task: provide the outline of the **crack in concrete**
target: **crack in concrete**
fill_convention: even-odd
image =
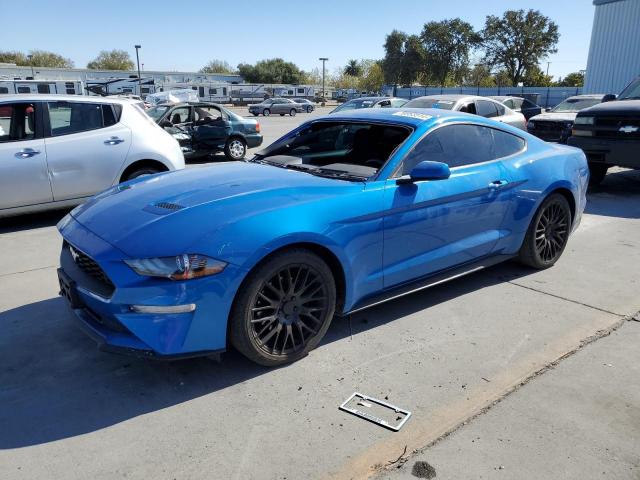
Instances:
[[[29,269],[21,271],[5,273],[0,274],[0,278],[8,276],[22,274],[24,273],[28,273],[41,270],[53,268],[57,268],[59,266],[55,265],[51,265],[53,266],[36,267],[38,268]]]
[[[539,293],[546,295],[565,301],[579,305],[599,311],[605,313],[620,317],[626,317],[626,315],[614,312],[609,310],[585,303],[569,298],[551,293],[512,281],[508,280],[507,279],[506,283]]]

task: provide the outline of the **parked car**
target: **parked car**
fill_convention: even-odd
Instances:
[[[543,113],[530,118],[527,124],[527,128],[528,132],[546,141],[562,143],[566,143],[570,135],[577,113],[581,110],[592,106],[602,102],[604,95],[580,95],[567,98],[559,104]]]
[[[365,108],[398,108],[404,106],[408,100],[394,97],[360,97],[345,102],[340,105],[330,112],[331,113],[342,112],[350,110],[357,110]]]
[[[64,240],[58,273],[61,289],[86,331],[106,349],[150,357],[176,357],[217,354],[225,350],[229,342],[250,359],[264,365],[278,365],[301,358],[321,341],[335,313],[342,316],[514,257],[532,268],[550,268],[561,256],[571,232],[578,226],[586,201],[588,170],[584,154],[578,149],[548,144],[518,129],[482,117],[441,110],[369,109],[326,115],[303,124],[249,160],[136,180],[102,193],[64,218],[58,226]]]
[[[184,168],[184,157],[177,142],[153,122],[138,105],[127,99],[65,95],[24,94],[1,96],[0,101],[0,217],[76,205],[98,192],[120,182],[159,172]]]
[[[525,98],[510,96],[492,96],[488,97],[501,103],[513,111],[523,114],[526,120],[538,114],[542,113],[542,107]]]
[[[523,114],[515,112],[505,106],[501,103],[486,97],[450,94],[452,95],[434,95],[419,97],[411,100],[403,106],[406,108],[432,108],[450,110],[473,114],[492,119],[521,129],[526,131],[526,121]]]
[[[617,98],[611,94],[605,96],[602,103],[580,111],[575,120],[571,136],[568,141],[569,145],[581,148],[585,153],[589,162],[591,177],[591,184],[599,184],[605,177],[608,169],[612,166],[640,169],[640,76],[629,84],[620,94]]]
[[[217,153],[222,151],[229,160],[239,160],[245,157],[247,148],[253,148],[261,145],[263,140],[259,124],[256,120],[244,118],[218,104],[205,102],[186,102],[158,105],[146,111],[148,115],[175,137],[180,143],[187,160]]]
[[[286,113],[293,117],[298,113],[303,112],[305,108],[303,105],[295,102],[290,99],[282,98],[269,98],[258,104],[252,104],[248,106],[249,112],[255,116],[261,115],[266,116],[273,114],[279,114],[283,117]]]
[[[301,104],[304,108],[302,109],[308,113],[311,113],[315,108],[315,104],[309,100],[304,98],[294,98],[293,100],[297,103]]]

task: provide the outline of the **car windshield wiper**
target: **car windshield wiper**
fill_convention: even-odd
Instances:
[[[331,169],[323,168],[318,168],[311,173],[318,175],[349,180],[363,181],[366,180],[368,177],[340,170]]]

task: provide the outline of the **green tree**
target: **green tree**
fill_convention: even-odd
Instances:
[[[4,51],[0,52],[0,62],[5,63],[14,63],[19,66],[47,67],[54,68],[72,68],[74,65],[73,61],[58,54],[52,52],[41,50],[33,50],[29,52],[30,57],[22,52],[14,51]]]
[[[425,70],[425,61],[426,53],[418,35],[411,35],[407,37],[404,48],[404,54],[401,62],[400,77],[401,84],[410,85],[416,81]]]
[[[135,65],[126,51],[114,49],[115,50],[107,51],[103,50],[96,58],[87,64],[87,69],[106,70],[134,70]]]
[[[359,85],[361,90],[372,92],[379,92],[384,84],[384,75],[382,67],[382,60],[362,60],[360,64],[363,70],[363,73],[360,79]]]
[[[522,82],[524,86],[541,86],[545,87],[552,86],[554,84],[552,76],[546,75],[537,65],[533,67],[528,69],[523,77]]]
[[[304,72],[304,78],[301,83],[313,85],[321,85],[322,81],[322,76],[321,72],[319,68],[315,67],[310,72]]]
[[[405,42],[406,42],[408,36],[403,32],[394,29],[390,34],[387,35],[384,44],[385,56],[382,62],[382,68],[384,76],[384,81],[389,84],[397,84],[401,82],[402,66],[404,55]]]
[[[568,87],[580,87],[584,86],[584,72],[573,72],[568,74],[562,79],[556,83],[557,86]]]
[[[481,36],[474,30],[472,25],[458,18],[454,18],[437,22],[433,21],[425,24],[420,37],[425,53],[425,68],[439,85],[445,85],[450,77],[454,83],[460,83],[469,65],[469,54],[474,47],[480,44]]]
[[[464,85],[474,87],[492,87],[496,86],[496,82],[495,77],[491,74],[491,70],[487,65],[481,64],[476,64],[474,67],[467,70],[464,77]]]
[[[248,83],[271,83],[294,84],[304,83],[305,75],[293,62],[287,62],[280,58],[275,58],[258,61],[255,65],[245,64],[238,65],[238,72]]]
[[[344,74],[356,77],[360,77],[362,75],[363,71],[363,70],[361,66],[358,62],[357,60],[353,59],[349,60],[347,64],[344,68]]]
[[[507,10],[501,18],[493,15],[487,16],[482,34],[485,53],[485,62],[493,66],[502,68],[507,74],[511,84],[515,86],[522,81],[527,71],[531,70],[539,64],[541,59],[557,51],[556,46],[559,38],[558,27],[554,22],[536,10],[530,10],[526,13],[522,10]]]
[[[232,74],[237,72],[232,68],[228,62],[214,59],[209,62],[203,67],[198,71],[201,73],[217,73]]]

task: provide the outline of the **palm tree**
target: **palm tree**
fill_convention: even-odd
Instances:
[[[344,73],[345,75],[349,75],[355,77],[359,77],[362,73],[362,68],[359,64],[357,60],[353,59],[351,61],[350,59],[344,69]]]

